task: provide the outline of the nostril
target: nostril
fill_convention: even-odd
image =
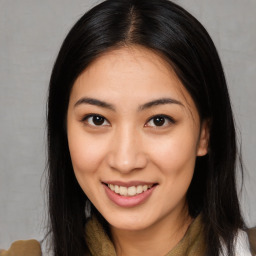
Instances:
[[[130,172],[134,170],[139,170],[143,169],[147,166],[148,160],[145,154],[143,153],[138,153],[134,152],[130,154],[122,152],[116,152],[118,153],[110,152],[107,158],[107,162],[109,166],[113,169],[118,171],[122,173],[126,173]]]

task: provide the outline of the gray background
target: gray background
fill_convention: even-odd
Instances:
[[[45,143],[46,134],[45,123],[45,106],[47,90],[51,69],[63,38],[76,20],[89,8],[101,1],[73,0],[0,0],[0,161],[0,248],[8,248],[12,240],[35,238],[40,240],[45,232],[45,215],[46,211],[44,193]],[[244,214],[249,226],[256,225],[256,206],[255,202],[256,186],[255,164],[256,132],[256,99],[256,0],[181,0],[176,2],[186,8],[202,22],[211,35],[218,49],[224,66],[242,144],[242,149],[246,168],[245,183],[245,189],[241,196],[241,201]]]

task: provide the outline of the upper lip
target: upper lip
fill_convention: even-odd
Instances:
[[[111,180],[109,181],[103,181],[103,183],[108,184],[116,185],[126,187],[136,186],[143,185],[152,185],[157,184],[153,182],[137,181],[131,181],[127,182],[119,181],[114,181],[116,180],[112,181]]]

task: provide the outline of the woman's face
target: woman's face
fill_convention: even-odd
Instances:
[[[207,154],[208,129],[205,123],[200,124],[198,112],[192,99],[168,64],[152,51],[138,47],[123,48],[106,53],[93,62],[76,80],[71,92],[67,118],[67,133],[70,152],[75,175],[81,187],[86,195],[111,226],[119,229],[132,230],[139,230],[147,228],[164,220],[173,219],[180,215],[186,205],[185,197],[193,175],[196,157]]]

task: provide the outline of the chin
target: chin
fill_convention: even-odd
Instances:
[[[105,218],[111,227],[122,230],[133,231],[137,231],[145,229],[152,225],[154,222],[153,220],[147,219],[148,218],[138,216],[137,214],[135,215],[127,213],[126,213],[124,217],[122,214],[113,214],[113,216],[106,218]]]

